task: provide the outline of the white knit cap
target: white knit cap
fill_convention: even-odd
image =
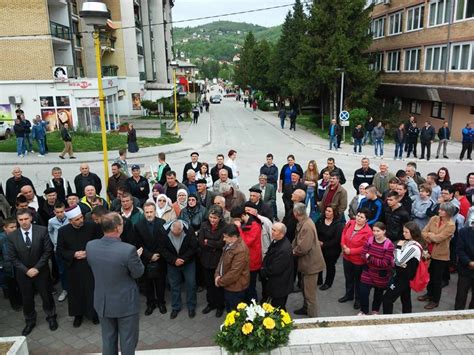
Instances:
[[[68,219],[72,219],[77,217],[78,216],[82,214],[82,212],[79,206],[76,205],[75,207],[71,207],[71,209],[67,210],[65,213],[65,214]]]

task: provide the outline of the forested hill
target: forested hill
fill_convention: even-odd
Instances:
[[[189,58],[192,62],[197,58],[205,58],[217,60],[232,61],[233,57],[240,52],[241,47],[248,32],[252,31],[257,40],[265,39],[274,44],[279,38],[281,31],[281,26],[277,26],[269,28],[247,23],[224,21],[219,21],[195,27],[187,27],[183,28],[173,27],[173,38],[175,50],[177,55],[184,54],[185,58]]]

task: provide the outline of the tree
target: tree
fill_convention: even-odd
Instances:
[[[235,68],[235,81],[237,85],[244,89],[253,84],[251,81],[255,76],[255,69],[253,61],[254,60],[255,48],[257,44],[254,36],[252,32],[249,32],[245,39],[241,54],[240,60]]]

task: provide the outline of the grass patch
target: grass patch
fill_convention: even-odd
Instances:
[[[101,134],[99,133],[72,132],[73,146],[74,152],[81,152],[102,151],[102,141]],[[142,148],[177,143],[181,141],[181,138],[168,132],[164,137],[153,138],[137,137],[138,147]],[[116,133],[107,134],[107,145],[109,150],[116,150],[127,147],[127,136]],[[50,152],[61,152],[64,147],[63,141],[61,140],[59,132],[55,130],[55,132],[48,133],[47,138],[48,147]],[[16,152],[16,137],[12,137],[7,140],[0,141],[0,152]],[[35,141],[33,143],[33,149],[37,152],[39,147]],[[159,134],[157,130],[157,135]]]
[[[164,120],[173,120],[175,119],[174,115],[167,115],[163,116],[153,115],[149,115],[147,116],[141,116],[133,118],[135,120],[160,120],[160,118]],[[191,122],[192,120],[192,118],[190,114],[187,118],[185,115],[183,121],[178,121],[181,122]],[[129,122],[132,123],[134,122]]]

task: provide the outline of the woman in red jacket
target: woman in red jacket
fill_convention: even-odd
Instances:
[[[359,290],[360,278],[364,261],[361,255],[362,250],[369,237],[373,235],[370,227],[367,223],[367,218],[370,212],[366,209],[360,209],[357,214],[355,220],[351,220],[346,224],[342,233],[341,242],[343,261],[343,265],[345,280],[345,295],[338,300],[338,302],[342,303],[353,300],[355,295],[354,309],[359,309],[360,305]]]
[[[234,223],[238,228],[243,241],[244,241],[249,250],[250,262],[250,284],[248,288],[245,292],[245,298],[246,302],[250,302],[253,298],[257,302],[258,300],[256,287],[257,277],[262,266],[262,250],[261,243],[262,225],[259,218],[246,213],[243,206],[233,207],[230,213],[234,221]]]

